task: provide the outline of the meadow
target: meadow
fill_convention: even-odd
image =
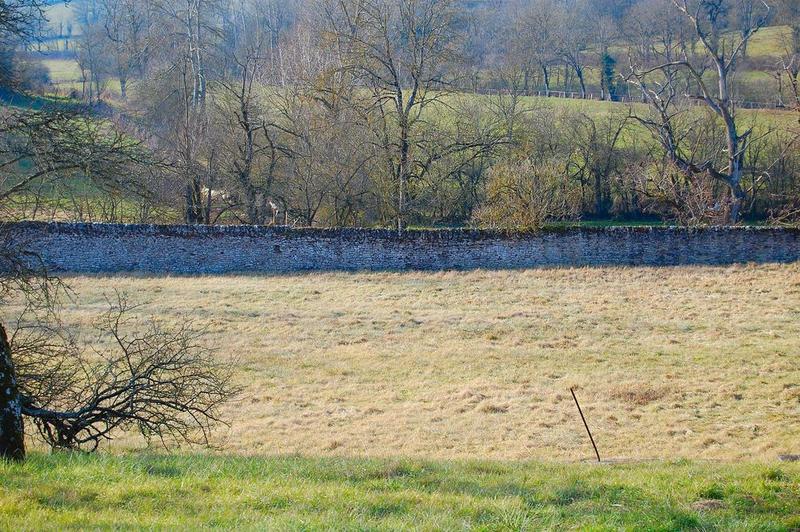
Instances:
[[[573,462],[594,456],[569,391],[575,388],[604,459],[690,459],[772,461],[782,454],[796,454],[800,433],[800,264],[708,268],[603,268],[425,273],[322,273],[281,276],[201,277],[67,277],[75,299],[64,308],[65,323],[86,332],[95,316],[107,308],[106,297],[118,289],[144,305],[135,311],[174,324],[188,320],[206,331],[206,342],[234,366],[244,391],[225,412],[232,426],[219,432],[215,443],[229,453],[250,455],[279,454],[440,459],[552,460]],[[119,450],[140,447],[138,439],[124,436],[113,445]]]

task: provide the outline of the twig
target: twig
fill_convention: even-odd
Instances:
[[[597,461],[601,463],[601,459],[593,437],[580,406],[574,390],[570,388],[572,395],[584,425],[586,429],[588,434],[597,457]]]

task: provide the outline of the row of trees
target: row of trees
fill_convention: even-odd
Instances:
[[[459,1],[451,29],[456,33],[453,48],[460,58],[461,75],[458,81],[464,89],[516,89],[547,94],[553,91],[573,91],[585,96],[590,91],[608,100],[631,92],[630,88],[616,79],[630,52],[648,57],[655,47],[679,45],[691,54],[702,53],[700,43],[691,24],[671,0],[489,0],[473,2]],[[326,30],[319,14],[323,10],[318,0],[267,0],[214,3],[153,2],[139,1],[81,0],[75,4],[79,27],[78,50],[88,96],[95,95],[96,85],[114,78],[125,95],[129,79],[141,76],[150,60],[152,48],[163,43],[163,35],[153,27],[163,27],[163,8],[183,26],[193,10],[209,19],[208,33],[200,32],[200,40],[219,37],[223,45],[215,51],[224,57],[249,29],[247,20],[253,21],[247,5],[254,5],[270,37],[270,49],[274,52],[293,40],[297,32],[304,29],[316,32]],[[755,94],[746,80],[737,80],[737,90],[741,98],[786,101],[784,90],[790,84],[780,63],[772,60],[786,55],[794,45],[791,31],[774,32],[771,38],[777,47],[751,55],[747,43],[741,50],[742,69],[765,73],[760,82],[770,86]],[[761,15],[765,4],[760,0],[729,0],[718,3],[714,24],[721,33],[740,39]],[[768,24],[789,24],[796,28],[797,0],[772,0]]]
[[[637,2],[545,0],[466,4],[455,0],[240,0],[232,3],[209,0],[83,0],[75,3],[80,28],[79,59],[87,79],[86,98],[95,115],[75,135],[73,119],[60,121],[63,137],[88,141],[85,131],[127,147],[124,172],[115,158],[65,170],[76,178],[39,184],[39,193],[13,194],[8,197],[17,216],[67,217],[103,221],[184,221],[190,223],[288,223],[298,225],[479,225],[510,228],[560,219],[656,216],[684,223],[721,223],[747,218],[782,218],[794,209],[800,188],[794,121],[789,113],[769,117],[739,112],[736,79],[747,60],[748,43],[778,13],[795,28],[780,65],[796,103],[800,60],[800,26],[797,3],[736,0],[644,0]],[[523,97],[543,79],[545,92],[567,77],[580,80],[592,55],[603,66],[602,89],[607,99],[624,90],[643,103],[622,106],[566,108]],[[462,90],[489,78],[502,81],[502,93],[477,97]],[[123,99],[110,106],[96,103],[113,77]],[[98,188],[93,172],[117,175],[117,186]],[[8,138],[3,150],[14,165],[20,136]],[[104,126],[90,125],[100,114]]]
[[[181,216],[188,223],[240,222],[327,225],[484,224],[510,226],[518,216],[497,216],[509,206],[493,205],[499,180],[491,170],[499,161],[504,176],[522,159],[546,167],[551,184],[565,193],[564,210],[521,216],[533,219],[657,215],[688,223],[735,221],[743,215],[764,218],[785,210],[796,201],[797,183],[794,137],[779,123],[742,116],[737,107],[737,76],[747,61],[748,42],[779,13],[795,26],[780,66],[796,98],[800,44],[797,2],[767,3],[756,0],[643,0],[639,2],[583,2],[579,0],[533,0],[467,5],[455,0],[318,0],[310,1],[241,0],[237,2],[141,0],[83,0],[76,5],[81,27],[79,61],[88,75],[87,98],[97,98],[110,78],[116,79],[123,99],[121,125],[159,155],[159,176],[148,175],[146,184],[164,207],[182,199]],[[589,61],[599,68],[602,94],[608,100],[625,91],[646,104],[602,113],[558,112],[522,97],[529,92],[575,82],[585,94]],[[505,89],[501,94],[478,98],[462,93],[471,82],[476,88],[488,80]],[[95,203],[81,208],[99,218],[126,212]],[[164,212],[151,206],[152,196],[128,216]],[[554,142],[562,130],[567,142]],[[533,157],[547,147],[547,158]]]

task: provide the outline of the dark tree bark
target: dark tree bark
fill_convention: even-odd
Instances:
[[[4,327],[0,324],[0,459],[19,461],[25,459],[24,428],[22,415],[21,400],[17,383],[15,370],[11,354],[11,350]]]
[[[549,66],[545,63],[540,64],[543,74],[543,79],[545,92],[545,96],[548,97],[550,96],[550,77]]]

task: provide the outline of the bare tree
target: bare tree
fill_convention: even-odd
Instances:
[[[590,4],[584,1],[578,1],[573,6],[561,5],[556,9],[557,49],[566,66],[574,72],[578,80],[581,98],[586,98],[587,92],[585,74],[585,54],[590,44],[592,22],[590,18]]]
[[[671,1],[659,0],[643,0],[633,6],[624,21],[623,32],[629,49],[629,53],[635,57],[637,62],[643,65],[652,66],[655,61],[667,61],[675,59],[676,54],[690,57],[694,41],[689,35],[691,30],[686,19],[674,6]],[[642,100],[647,102],[647,95],[642,92]]]
[[[416,131],[425,109],[433,105],[449,91],[445,76],[446,65],[453,57],[453,21],[456,14],[451,0],[403,0],[399,2],[384,0],[333,0],[325,6],[326,21],[336,40],[344,61],[343,67],[362,81],[370,92],[370,100],[366,109],[374,116],[376,144],[380,149],[387,174],[396,190],[396,219],[398,229],[402,229],[406,222],[408,206],[408,185],[413,176],[412,137]]]
[[[84,100],[90,103],[95,103],[102,98],[111,66],[106,51],[107,40],[101,24],[102,15],[99,3],[95,0],[80,0],[73,6],[80,29],[80,34],[77,40],[76,52],[76,59],[81,72],[82,90]]]
[[[275,81],[281,88],[269,92],[268,106],[271,110],[268,128],[276,132],[286,156],[282,170],[283,175],[277,195],[291,218],[309,226],[325,223],[336,225],[354,225],[362,220],[370,191],[370,173],[377,158],[372,148],[373,136],[366,120],[369,116],[358,97],[360,89],[351,73],[344,70],[337,51],[320,43],[316,26],[304,20],[281,52],[281,69]]]
[[[211,181],[216,170],[216,155],[209,141],[209,121],[207,105],[210,68],[214,55],[212,51],[221,38],[220,2],[216,0],[146,0],[153,21],[146,45],[153,52],[148,69],[148,77],[143,83],[140,105],[145,108],[147,118],[163,149],[173,158],[174,168],[185,184],[182,191],[184,219],[187,223],[211,223],[207,202],[213,189]]]
[[[43,309],[46,314],[53,307],[53,303],[61,288],[59,280],[49,276],[35,256],[29,253],[21,243],[13,241],[5,225],[0,225],[0,304],[7,305],[10,299],[22,299],[27,309]],[[11,341],[4,324],[0,322],[0,385],[2,385],[0,396],[0,459],[21,460],[25,458],[25,444],[24,423],[22,410],[23,400],[18,372],[18,362],[15,358]]]
[[[452,0],[403,0],[399,2],[384,0],[330,0],[324,6],[324,17],[328,32],[332,35],[342,60],[342,70],[355,77],[368,93],[367,100],[355,103],[361,107],[366,124],[373,135],[372,145],[376,151],[387,179],[382,188],[394,197],[394,202],[386,202],[385,206],[395,219],[398,230],[402,230],[408,221],[411,185],[429,170],[431,156],[419,149],[430,129],[426,126],[437,109],[447,109],[447,97],[453,92],[452,75],[457,58],[455,53],[457,6]],[[451,141],[437,144],[439,151],[434,160],[484,144],[483,138],[465,139],[460,135]]]
[[[743,58],[747,56],[749,41],[748,33],[753,26],[760,15],[759,11],[762,4],[761,0],[738,0],[731,9],[732,24],[741,34],[743,41],[741,53]]]
[[[568,129],[571,133],[574,149],[572,157],[567,160],[567,167],[570,178],[578,182],[581,190],[582,212],[590,212],[594,215],[604,218],[608,217],[613,206],[612,189],[614,173],[620,168],[624,152],[618,148],[629,125],[629,118],[627,114],[609,112],[604,116],[595,118],[583,113],[565,113],[561,118],[560,126]]]
[[[508,49],[506,53],[517,63],[523,66],[524,78],[524,92],[530,91],[529,82],[533,68],[538,69],[542,76],[542,80],[545,96],[549,96],[551,88],[551,69],[558,56],[558,42],[557,38],[558,28],[558,9],[554,0],[535,0],[515,5],[516,10],[512,14],[515,31],[506,35]]]
[[[733,38],[726,32],[725,19],[731,6],[729,0],[674,0],[676,9],[690,22],[696,37],[701,43],[704,53],[700,58],[691,58],[685,50],[664,50],[661,54],[668,56],[666,61],[650,68],[632,59],[628,80],[638,86],[658,115],[658,119],[636,118],[656,135],[674,165],[688,175],[705,174],[726,184],[731,194],[730,221],[736,223],[739,219],[746,194],[742,186],[745,153],[753,131],[751,127],[741,130],[737,117],[737,107],[732,84],[738,61],[746,44],[758,30],[766,24],[771,7],[765,2],[749,28]],[[678,82],[680,72],[688,73],[706,107],[721,120],[725,135],[724,163],[718,164],[710,158],[698,163],[687,159],[677,141],[674,123],[674,104],[678,95]],[[716,75],[716,89],[705,76],[703,63],[708,60]],[[654,79],[653,73],[657,73],[662,77]]]
[[[123,100],[127,99],[129,80],[135,75],[143,76],[146,69],[146,64],[149,56],[148,43],[146,38],[149,28],[149,14],[145,4],[136,0],[100,0],[98,25],[102,29],[103,42],[107,44],[106,53],[110,52],[112,58],[110,68],[120,83],[120,94]]]
[[[45,19],[45,9],[50,2],[43,0],[4,0],[0,5],[0,42],[5,44],[22,42],[34,39],[41,33]]]
[[[5,327],[0,322],[0,459],[21,460],[25,458],[24,426],[21,409],[21,400],[15,366]],[[50,284],[45,276],[37,275],[28,267],[24,257],[25,251],[11,244],[4,228],[0,228],[0,303],[4,303],[10,294],[20,292],[31,296],[31,299],[46,299],[50,293]],[[11,0],[0,3],[0,42],[4,45],[14,44],[34,38],[38,33],[44,20],[45,3],[38,0]],[[8,190],[16,187],[23,188],[14,180],[0,182],[0,193],[8,197]],[[16,133],[13,120],[6,123],[4,134],[5,138]],[[13,155],[4,170],[4,174],[8,175],[10,166],[16,166],[22,159]],[[1,196],[0,202],[5,203]]]
[[[271,220],[272,210],[270,203],[277,165],[286,152],[277,137],[281,132],[279,127],[273,125],[267,116],[263,103],[269,99],[261,89],[261,83],[270,80],[263,72],[268,69],[270,57],[271,34],[263,30],[254,16],[238,45],[229,55],[229,76],[218,81],[221,92],[214,104],[221,126],[217,134],[223,157],[222,169],[229,178],[226,186],[236,193],[238,201],[233,202],[235,206],[241,203],[244,213],[243,222],[260,226]]]
[[[781,69],[788,79],[791,90],[792,104],[798,114],[798,122],[800,125],[800,3],[793,0],[782,0],[780,7],[780,12],[783,18],[789,25],[790,31],[787,35],[783,37],[781,44]]]
[[[0,330],[0,382],[3,386],[0,396],[0,456],[15,459],[24,458],[23,417],[31,418],[51,445],[62,447],[95,446],[100,440],[110,438],[115,430],[137,426],[144,434],[155,437],[198,441],[192,431],[199,430],[199,441],[205,441],[212,423],[218,420],[216,408],[226,396],[227,374],[198,343],[198,334],[185,325],[171,332],[151,323],[146,329],[124,319],[129,307],[123,298],[102,323],[122,351],[87,354],[76,348],[57,321],[58,295],[64,285],[50,276],[36,256],[5,227],[0,227],[0,303],[7,309],[9,301],[23,302],[24,310],[16,317],[4,315]],[[98,189],[112,190],[136,185],[134,180],[128,181],[133,163],[142,162],[137,142],[117,131],[63,111],[14,111],[4,115],[0,151],[7,178],[0,182],[0,200],[5,208],[18,196],[47,195],[57,183],[75,175],[92,181]],[[10,331],[6,324],[16,324]]]
[[[44,441],[56,449],[74,449],[95,450],[101,442],[112,439],[119,431],[135,429],[147,440],[156,439],[166,445],[182,442],[208,444],[212,428],[222,422],[219,407],[229,399],[234,390],[230,383],[230,370],[200,343],[200,332],[184,324],[170,331],[154,321],[147,323],[130,317],[133,307],[119,294],[110,309],[96,324],[98,331],[109,338],[113,347],[86,355],[76,346],[47,358],[47,363],[19,365],[19,384],[23,415],[31,419]],[[43,395],[40,391],[54,384],[60,385],[59,393]],[[59,382],[52,382],[53,375],[59,375]],[[53,364],[59,364],[58,372],[53,370]]]
[[[6,218],[15,216],[15,202],[20,198],[37,201],[50,192],[53,186],[74,176],[80,176],[95,184],[99,190],[136,189],[135,180],[130,180],[132,165],[140,160],[141,153],[136,142],[108,125],[101,125],[67,111],[30,111],[6,110],[0,117],[0,167],[4,171],[0,183],[0,201]],[[0,227],[0,304],[5,306],[11,298],[24,300],[26,311],[34,309],[50,317],[61,283],[49,276],[35,256],[27,252],[23,242],[14,241],[4,227]],[[25,388],[25,381],[19,378],[19,370],[28,366],[16,356],[30,352],[23,348],[16,352],[15,334],[9,339],[6,327],[0,323],[0,382],[3,386],[0,395],[0,458],[23,459],[25,454],[22,415],[23,399],[19,392]],[[45,390],[58,390],[62,379],[54,379]]]

